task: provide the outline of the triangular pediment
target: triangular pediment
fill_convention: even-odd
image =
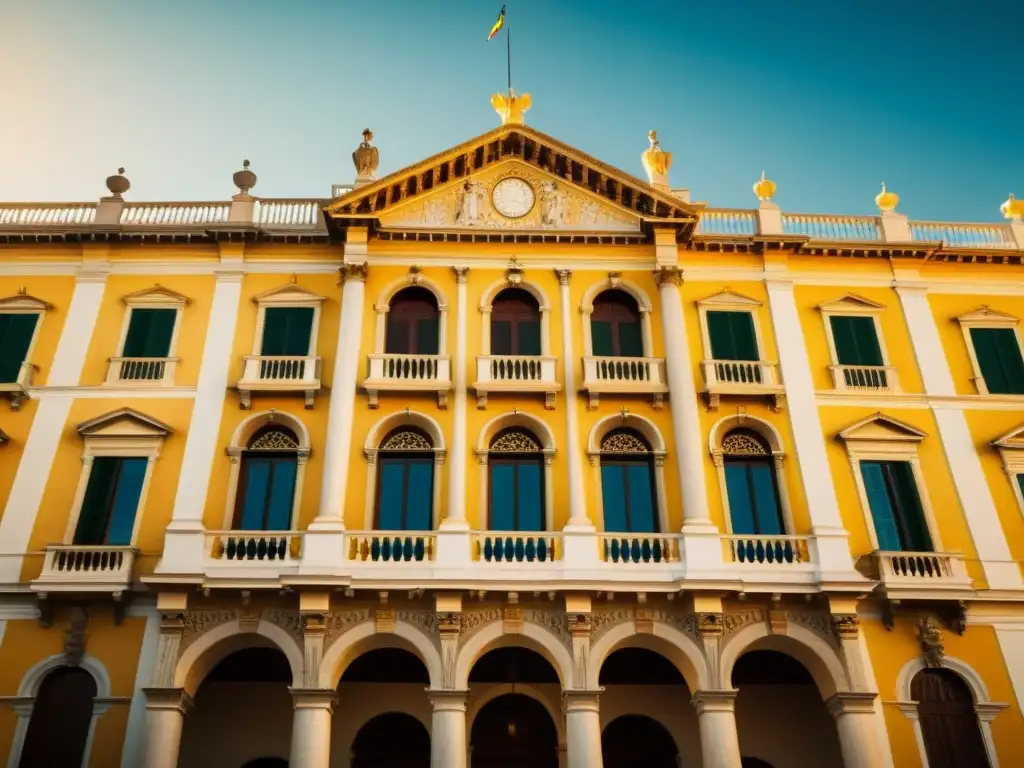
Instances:
[[[163,305],[174,304],[185,305],[191,302],[189,298],[179,293],[157,284],[153,287],[122,296],[122,300],[129,305]]]
[[[1006,326],[1016,326],[1019,322],[1019,318],[1013,315],[995,310],[985,304],[974,311],[958,317],[957,320],[961,323]]]
[[[312,304],[324,301],[325,297],[294,283],[289,283],[257,295],[252,300],[258,304]]]
[[[867,418],[852,424],[838,433],[837,437],[844,441],[884,441],[907,442],[919,442],[926,437],[926,433],[910,425],[878,412]]]
[[[762,302],[752,298],[735,292],[729,289],[720,292],[702,299],[698,301],[698,305],[711,309],[720,308],[747,308],[752,309],[762,306]]]
[[[172,432],[171,427],[142,413],[129,408],[122,408],[79,424],[77,430],[83,437],[96,438],[131,438],[164,437]]]
[[[324,211],[336,226],[361,225],[377,222],[382,230],[513,231],[639,232],[651,224],[692,231],[702,206],[689,204],[667,191],[655,187],[524,125],[505,125],[402,170],[359,187],[331,202]],[[530,185],[516,200],[527,199],[530,204],[525,212],[514,211],[515,216],[502,215],[494,203],[495,186],[514,176]]]
[[[52,307],[49,303],[25,293],[20,293],[15,295],[3,298],[0,298],[0,310],[5,311],[45,311]]]
[[[1013,450],[1024,450],[1024,423],[1010,432],[995,440],[990,444],[995,447]]]
[[[8,435],[0,428],[0,445],[6,444],[9,440]]]
[[[819,310],[834,312],[875,312],[885,309],[885,305],[870,300],[864,297],[851,293],[849,293],[840,298],[828,301],[818,305]]]

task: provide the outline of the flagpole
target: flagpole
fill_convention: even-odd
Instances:
[[[507,56],[507,71],[508,91],[511,96],[512,91],[511,86],[511,66],[510,43],[510,27],[506,24]]]

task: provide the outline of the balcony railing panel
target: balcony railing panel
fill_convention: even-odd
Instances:
[[[369,379],[387,383],[450,383],[450,360],[447,356],[435,355],[378,354],[372,354],[370,358],[370,370]]]
[[[1017,245],[1009,225],[911,221],[909,224],[913,240],[927,242],[942,242],[948,246],[983,249],[1016,249]]]
[[[254,223],[260,226],[306,228],[317,228],[321,223],[321,200],[281,200],[261,199],[256,201],[254,212]]]
[[[752,236],[756,234],[758,229],[756,212],[752,210],[732,210],[720,209],[706,210],[702,212],[696,232],[697,235],[721,235]]]
[[[862,366],[836,365],[830,366],[833,376],[834,388],[839,391],[876,392],[894,392],[899,390],[896,367],[892,366]]]
[[[810,214],[794,214],[782,213],[783,233],[787,235],[804,235],[818,240],[841,241],[877,241],[881,239],[879,231],[878,220],[874,217],[843,216]]]
[[[606,533],[599,534],[599,556],[604,562],[634,564],[665,563],[679,562],[679,534]]]
[[[472,554],[475,560],[491,563],[550,563],[561,559],[560,542],[560,535],[544,532],[533,533],[523,532],[481,532],[472,535]]]
[[[110,361],[107,379],[107,384],[173,384],[178,358],[142,358],[112,357]]]
[[[39,579],[35,583],[40,591],[48,589],[72,591],[88,591],[100,588],[118,590],[127,588],[131,581],[136,550],[129,546],[89,545],[51,545],[46,548],[43,566]]]
[[[96,203],[0,203],[0,226],[31,227],[54,227],[74,225],[92,225],[95,221]]]
[[[297,560],[301,557],[302,532],[296,531],[213,531],[207,533],[207,554],[210,559],[217,562],[236,562],[285,563]]]
[[[811,537],[802,536],[726,535],[722,537],[726,549],[727,561],[742,565],[757,565],[782,567],[810,563],[811,559],[808,543]]]
[[[351,532],[346,534],[347,544],[347,560],[352,561],[380,563],[427,562],[433,561],[436,548],[436,534],[426,532],[394,531],[374,531],[372,532]]]
[[[122,211],[120,221],[121,226],[159,226],[164,227],[181,226],[190,227],[200,225],[228,223],[231,203],[204,203],[172,202],[170,203],[126,203]]]

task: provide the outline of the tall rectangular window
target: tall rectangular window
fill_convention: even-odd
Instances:
[[[405,456],[397,457],[379,456],[377,529],[387,531],[423,531],[432,529],[432,518],[434,463],[433,456],[418,458]]]
[[[310,345],[314,313],[313,307],[300,307],[278,308],[265,308],[262,343],[260,354],[264,356],[306,356],[311,353]]]
[[[295,453],[261,453],[253,451],[243,455],[240,485],[240,498],[237,516],[238,520],[236,527],[240,530],[263,531],[281,531],[290,529],[297,472],[297,462]]]
[[[727,459],[724,468],[732,532],[741,535],[781,535],[785,533],[780,508],[774,466],[771,461]]]
[[[648,460],[617,460],[601,457],[601,476],[605,531],[620,533],[657,533],[658,525],[655,507],[654,481],[651,464]]]
[[[132,358],[169,358],[172,338],[178,310],[172,309],[133,308],[130,315],[129,326],[121,357]]]
[[[706,315],[711,347],[712,358],[716,360],[757,361],[759,357],[752,313],[744,311],[708,311]]]
[[[125,546],[130,545],[148,462],[147,458],[98,457],[94,458],[73,541],[77,545],[106,545]]]
[[[544,531],[544,509],[543,464],[541,459],[525,458],[502,459],[491,454],[489,461],[490,467],[490,526],[492,530],[505,531]]]
[[[17,381],[22,365],[25,361],[32,338],[39,318],[39,314],[3,313],[0,316],[0,383],[12,383]]]
[[[861,461],[861,472],[880,551],[932,551],[932,545],[911,464],[904,461]]]
[[[1011,328],[970,328],[970,334],[977,361],[988,392],[992,394],[1024,394],[1024,363],[1015,330]]]
[[[832,315],[830,321],[837,358],[840,365],[861,366],[880,366],[884,365],[875,325],[874,318],[861,316]]]

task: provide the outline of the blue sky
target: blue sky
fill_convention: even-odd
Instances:
[[[534,95],[527,123],[637,176],[648,130],[655,127],[675,158],[670,182],[715,207],[753,207],[751,185],[764,167],[780,187],[775,200],[787,211],[870,213],[881,180],[902,196],[901,211],[919,219],[996,221],[999,205],[1012,190],[1024,197],[1024,91],[1019,87],[1024,23],[1015,0],[861,2],[857,1],[510,0],[514,88]],[[255,193],[264,196],[317,196],[354,177],[350,156],[366,125],[375,131],[383,172],[392,171],[496,126],[488,95],[505,87],[505,40],[484,41],[501,3],[491,0],[0,0],[0,200],[94,200],[104,191],[103,178],[123,164],[133,185],[130,200],[224,200],[235,191],[229,178],[246,156],[260,178]]]

